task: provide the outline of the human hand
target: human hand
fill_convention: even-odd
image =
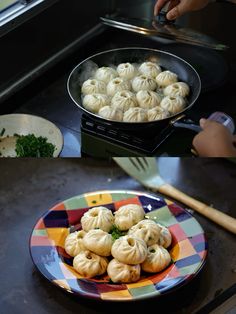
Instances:
[[[157,0],[157,1],[154,8],[154,15],[157,16],[160,12],[163,7],[169,2],[171,2],[169,4],[167,16],[166,16],[168,20],[173,20],[179,17],[188,12],[199,10],[205,7],[210,1],[211,0]]]
[[[200,119],[200,125],[203,130],[199,134],[194,137],[193,142],[193,146],[197,152],[200,157],[236,157],[236,137],[232,135],[226,127],[221,124],[217,122],[204,119]]]

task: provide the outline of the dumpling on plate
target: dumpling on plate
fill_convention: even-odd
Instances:
[[[180,96],[167,96],[163,98],[160,105],[163,109],[168,111],[172,114],[176,114],[184,109],[186,105],[186,102],[184,98]]]
[[[117,71],[111,67],[101,67],[96,71],[95,75],[95,79],[105,82],[107,84],[113,79],[117,77],[118,75]]]
[[[111,249],[113,242],[112,235],[100,229],[94,229],[89,231],[88,232],[84,237],[83,242],[85,247],[96,254],[102,256],[107,256],[111,255]]]
[[[156,81],[152,78],[145,75],[140,75],[136,77],[135,77],[132,82],[132,87],[135,92],[138,92],[142,90],[150,91],[154,91],[155,90],[157,86]]]
[[[123,64],[119,64],[117,68],[117,71],[120,77],[124,79],[129,80],[131,79],[136,75],[137,71],[135,67],[135,66],[130,63],[121,63]]]
[[[161,229],[159,225],[157,225],[153,220],[147,219],[143,219],[145,220],[140,221],[135,225],[129,229],[128,235],[131,235],[142,239],[146,242],[147,246],[150,246],[158,242],[158,240],[160,236]]]
[[[115,241],[112,247],[111,252],[112,256],[119,261],[125,264],[135,265],[144,262],[147,256],[147,246],[144,240],[141,239],[130,235],[126,235],[121,237]]]
[[[123,119],[124,122],[143,122],[147,121],[147,111],[145,109],[137,107],[133,108],[131,108],[127,110],[124,114]]]
[[[140,90],[136,95],[137,100],[140,107],[144,109],[151,109],[159,105],[162,99],[160,95],[152,91],[150,91]]]
[[[110,106],[104,106],[106,107],[102,107],[99,111],[98,114],[105,119],[116,121],[123,121],[123,111],[121,109],[117,108],[113,108]]]
[[[115,283],[128,283],[137,282],[140,278],[141,268],[139,264],[135,265],[130,265],[122,263],[115,259],[112,259],[109,263],[107,269],[108,276],[109,276],[111,280]]]
[[[164,226],[160,224],[158,224],[161,229],[160,234],[160,236],[158,242],[159,245],[165,247],[163,248],[167,248],[171,245],[172,241],[172,236],[169,230]]]
[[[164,95],[167,96],[180,96],[184,98],[188,96],[190,92],[190,88],[189,88],[188,84],[187,84],[183,82],[176,82],[178,83],[174,83],[168,86],[164,89]]]
[[[107,94],[112,97],[118,92],[120,91],[129,90],[127,91],[131,90],[131,83],[123,78],[117,77],[109,82],[107,86]]]
[[[152,121],[161,120],[166,118],[170,116],[170,113],[168,111],[164,109],[159,106],[156,107],[151,109],[147,111],[148,119],[148,121]]]
[[[158,245],[159,244],[155,244],[149,247],[148,248],[148,252],[147,257],[145,260],[141,265],[142,270],[147,271],[145,272],[155,273],[159,272],[163,270],[169,265],[171,261],[171,257],[168,251],[163,247]]]
[[[115,94],[111,101],[111,107],[115,109],[119,109],[123,111],[124,112],[133,107],[137,107],[138,105],[135,94],[129,91],[120,91]]]
[[[143,62],[139,68],[139,72],[149,77],[156,78],[158,74],[160,74],[162,71],[161,67],[157,64],[152,62]]]
[[[140,221],[144,219],[145,213],[143,209],[140,205],[132,204],[128,204],[120,207],[114,214],[115,217],[114,222],[118,229],[122,231],[125,231],[129,229]]]
[[[78,273],[85,277],[90,278],[104,274],[107,270],[108,262],[107,258],[98,255],[87,250],[80,253],[74,258],[73,262],[73,266]]]
[[[84,95],[93,94],[106,94],[106,84],[104,82],[94,79],[89,79],[85,81],[82,86],[82,92]]]
[[[85,97],[83,99],[83,105],[85,109],[89,110],[89,111],[94,113],[98,113],[101,108],[105,106],[109,105],[109,98],[107,95],[101,94],[88,94],[90,95],[85,95]]]
[[[94,229],[98,228],[103,230],[104,231],[109,232],[111,229],[114,221],[114,217],[112,213],[108,208],[101,206],[97,207],[94,207],[90,209],[82,216],[81,221],[82,229],[87,232],[92,229]]]
[[[166,70],[168,71],[164,71],[157,75],[156,80],[158,87],[164,88],[171,84],[176,83],[178,80],[178,76],[174,73],[170,71]]]
[[[64,246],[66,253],[73,257],[74,257],[80,253],[82,251],[86,250],[86,249],[83,243],[83,239],[86,233],[85,231],[81,230],[69,234],[66,238],[65,241],[65,246]]]

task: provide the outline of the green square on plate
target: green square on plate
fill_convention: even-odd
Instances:
[[[136,197],[136,195],[135,194],[123,193],[111,193],[113,203],[114,202],[119,201],[127,199]]]
[[[201,265],[202,262],[198,262],[200,263],[196,263],[192,265],[187,266],[182,268],[178,268],[179,273],[183,276],[190,275],[191,275],[197,272],[197,271]]]
[[[75,210],[80,208],[84,208],[88,207],[87,201],[86,201],[85,197],[84,197],[78,196],[80,197],[74,197],[68,200],[64,201],[65,208],[68,210]]]
[[[134,288],[129,288],[129,291],[131,295],[135,297],[142,296],[142,297],[146,295],[150,295],[151,293],[155,293],[156,296],[158,293],[158,291],[156,290],[154,285],[147,285],[149,286],[145,286]]]
[[[188,219],[179,223],[181,227],[184,231],[187,236],[190,237],[203,233],[203,231],[201,227],[196,221],[194,218],[189,218],[191,219]]]
[[[147,214],[146,216],[149,218],[154,220],[159,223],[163,224],[163,225],[168,227],[177,223],[178,223],[175,217],[171,212],[168,207],[169,206],[165,206],[161,208],[153,211]]]

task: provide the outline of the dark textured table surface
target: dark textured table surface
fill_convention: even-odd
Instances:
[[[37,314],[56,313],[113,313],[143,311],[152,306],[157,309],[164,308],[166,313],[197,313],[204,306],[233,285],[236,281],[236,267],[235,236],[224,230],[210,221],[196,213],[194,215],[204,229],[209,242],[209,252],[207,261],[201,273],[192,281],[169,296],[138,303],[120,304],[97,302],[76,298],[57,288],[41,276],[32,263],[29,252],[29,239],[32,228],[40,216],[47,210],[60,201],[85,192],[108,189],[124,189],[145,191],[143,187],[133,179],[129,177],[112,161],[88,159],[36,159],[26,160],[9,159],[0,161],[0,171],[1,175],[0,188],[0,270],[0,313],[33,313]],[[224,159],[192,159],[162,158],[158,160],[161,175],[165,180],[186,193],[235,217],[236,199],[235,188],[236,164]]]

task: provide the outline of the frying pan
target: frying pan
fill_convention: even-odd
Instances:
[[[101,123],[120,129],[133,130],[150,128],[155,127],[164,127],[168,124],[173,124],[185,115],[183,114],[192,107],[200,95],[201,89],[201,81],[199,76],[195,69],[188,63],[184,60],[173,54],[163,51],[153,49],[145,48],[129,47],[131,48],[122,48],[105,51],[89,57],[76,66],[72,71],[69,76],[67,84],[68,93],[73,101],[85,114]],[[81,88],[84,81],[92,77],[98,67],[109,66],[117,66],[121,63],[125,63],[127,62],[140,64],[140,63],[148,61],[156,62],[161,66],[163,70],[168,70],[177,74],[180,81],[186,82],[190,86],[191,92],[190,96],[188,98],[188,104],[182,111],[167,118],[160,120],[148,122],[140,122],[132,123],[116,121],[105,119],[85,109],[82,104]],[[185,127],[189,128],[191,127],[187,126]]]

